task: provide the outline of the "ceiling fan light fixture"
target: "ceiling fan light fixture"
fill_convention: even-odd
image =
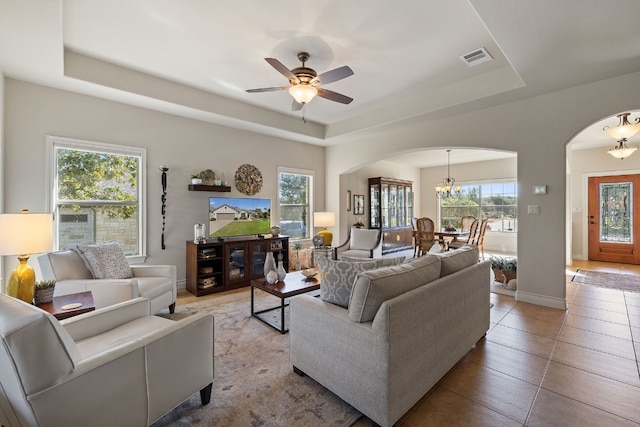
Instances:
[[[309,102],[316,96],[318,92],[317,88],[311,85],[307,84],[300,84],[289,87],[289,93],[297,102],[301,104],[305,104]]]

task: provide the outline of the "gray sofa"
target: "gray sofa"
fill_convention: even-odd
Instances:
[[[391,426],[424,396],[486,333],[489,328],[490,263],[486,261],[478,262],[478,247],[466,246],[457,250],[439,255],[426,255],[395,266],[383,267],[357,273],[347,308],[307,295],[295,296],[290,303],[290,359],[295,371],[300,374],[306,374],[327,388],[381,426]]]

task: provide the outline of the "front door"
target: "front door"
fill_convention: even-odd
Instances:
[[[640,264],[640,229],[638,220],[640,212],[640,175],[620,175],[617,176],[590,177],[588,188],[588,224],[589,260],[636,264]]]

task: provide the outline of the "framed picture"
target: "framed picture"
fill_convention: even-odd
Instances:
[[[282,250],[282,240],[278,240],[280,239],[276,240],[272,240],[271,243],[271,250],[273,251],[278,250]]]
[[[354,215],[364,215],[365,211],[364,210],[364,195],[354,195]]]
[[[351,191],[349,190],[347,190],[346,205],[346,211],[351,211]]]

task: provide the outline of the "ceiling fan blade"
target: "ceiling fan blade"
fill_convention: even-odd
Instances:
[[[246,90],[246,92],[251,93],[266,92],[284,90],[288,89],[291,86],[284,86],[282,87],[270,87],[264,88],[250,89]]]
[[[345,78],[350,76],[354,74],[353,70],[349,66],[344,66],[322,73],[313,79],[310,83],[313,84],[317,81],[321,84],[326,84],[334,82]]]
[[[278,60],[274,58],[264,58],[269,64],[286,77],[291,81],[298,83],[300,83],[298,77],[294,74],[283,64]]]
[[[318,92],[317,95],[326,99],[337,102],[346,104],[352,103],[353,99],[345,95],[332,91],[322,88],[318,88]]]
[[[303,108],[303,104],[302,103],[298,103],[295,99],[293,99],[292,106],[292,111],[299,111]]]

